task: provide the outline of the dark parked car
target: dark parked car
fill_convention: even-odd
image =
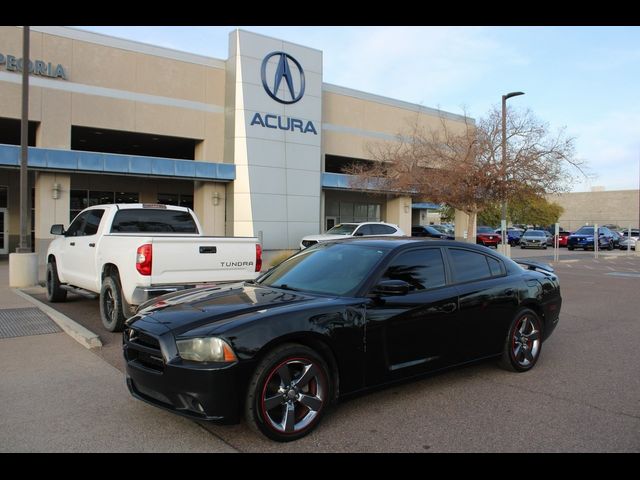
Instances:
[[[575,248],[594,249],[594,226],[583,226],[571,235],[569,237],[567,244],[568,250],[574,250]],[[598,227],[598,243],[599,249],[613,250],[614,246],[613,236],[610,230],[605,227]]]
[[[495,233],[495,231],[493,228],[486,226],[478,226],[476,230],[476,244],[483,245],[489,247],[497,247],[497,245],[501,243],[501,235]]]
[[[195,419],[231,423],[244,416],[249,425],[274,440],[288,441],[303,437],[319,424],[329,405],[337,399],[386,384],[491,357],[499,357],[502,366],[516,372],[528,371],[537,363],[544,342],[557,325],[562,301],[557,278],[550,267],[530,262],[527,270],[505,257],[478,246],[455,241],[396,238],[376,239],[366,238],[324,242],[305,249],[253,281],[177,292],[151,300],[129,319],[123,336],[127,384],[133,396],[156,406]]]
[[[429,225],[430,226],[413,226],[411,235],[414,237],[426,237],[433,238],[454,240],[455,236],[444,232],[434,227]]]
[[[521,237],[524,232],[522,229],[507,228],[507,240],[509,245],[514,246],[518,245]],[[501,229],[498,229],[494,232],[501,237],[502,232]]]

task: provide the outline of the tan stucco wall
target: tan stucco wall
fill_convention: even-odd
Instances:
[[[380,143],[394,141],[395,136],[399,134],[407,135],[412,127],[416,122],[420,128],[431,129],[441,129],[441,119],[437,113],[431,110],[416,111],[416,109],[403,108],[371,99],[357,98],[353,96],[331,92],[324,89],[322,103],[323,113],[323,124],[329,126],[323,129],[323,153],[328,154],[367,159],[371,158],[370,149]],[[446,125],[454,131],[463,132],[465,127],[463,120],[447,118]]]
[[[221,162],[224,154],[224,105],[225,73],[224,69],[107,46],[31,30],[30,58],[63,65],[68,79],[45,80],[67,86],[74,85],[75,89],[89,87],[107,88],[114,95],[141,94],[140,99],[121,99],[95,93],[69,92],[54,88],[30,86],[30,119],[41,122],[37,138],[37,146],[56,148],[69,148],[71,127],[73,125],[191,138],[203,141],[198,154],[200,161]],[[20,119],[20,85],[1,81],[0,116]],[[22,28],[1,26],[2,54],[22,57]],[[144,96],[156,96],[181,101],[194,102],[213,107],[218,111],[205,111],[185,105],[178,106],[164,105],[145,101]],[[19,72],[13,72],[19,78]]]
[[[596,223],[600,225],[609,224],[615,224],[625,228],[631,224],[632,228],[638,228],[639,216],[639,190],[620,190],[618,191],[576,192],[547,196],[548,200],[557,203],[563,207],[564,211],[559,220],[560,226],[565,229],[573,231],[583,225]]]

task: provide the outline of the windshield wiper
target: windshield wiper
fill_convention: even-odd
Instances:
[[[299,289],[291,287],[286,284],[281,284],[283,285],[271,285],[271,287],[291,291],[300,291]]]

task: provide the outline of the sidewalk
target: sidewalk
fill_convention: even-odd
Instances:
[[[126,387],[123,374],[63,332],[35,334],[7,338],[7,334],[0,336],[0,452],[232,452],[236,450],[194,422],[147,405],[132,398]],[[35,305],[8,287],[8,261],[0,261],[0,314],[19,316],[23,312],[34,312]]]

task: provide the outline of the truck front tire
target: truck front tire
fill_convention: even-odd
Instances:
[[[54,261],[47,264],[46,279],[46,292],[47,300],[53,303],[66,301],[67,296],[67,290],[62,289],[58,276],[56,263]]]
[[[104,279],[100,292],[100,311],[102,323],[106,329],[112,332],[118,332],[123,330],[124,324],[126,318],[123,312],[123,301],[120,283],[117,277],[109,276]]]

